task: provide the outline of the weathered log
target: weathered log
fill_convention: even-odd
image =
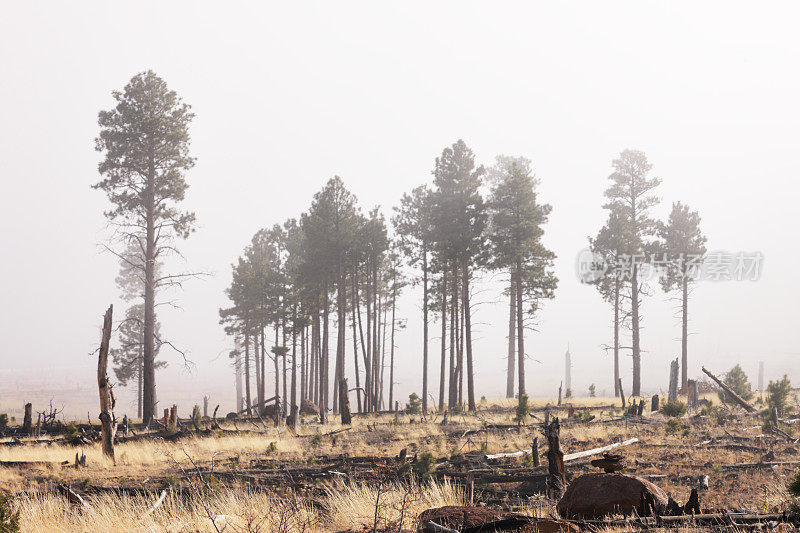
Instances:
[[[98,360],[97,375],[100,404],[101,440],[103,454],[115,461],[114,448],[114,435],[116,431],[116,421],[113,413],[115,401],[111,385],[107,373],[108,358],[112,324],[113,305],[110,305],[105,314]]]
[[[731,398],[738,404],[742,407],[749,413],[753,413],[757,410],[742,398],[734,391],[728,386],[724,383],[716,376],[709,371],[703,366],[702,371],[707,375],[721,387],[727,394]]]

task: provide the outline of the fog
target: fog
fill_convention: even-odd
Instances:
[[[234,406],[233,374],[227,355],[233,344],[218,323],[232,264],[257,230],[299,215],[330,176],[339,175],[366,210],[377,205],[388,217],[404,192],[430,180],[434,161],[443,148],[462,138],[485,165],[501,154],[528,157],[540,182],[539,199],[554,206],[543,240],[557,255],[555,270],[560,281],[554,300],[546,302],[526,340],[529,394],[554,397],[563,377],[566,346],[572,353],[574,394],[585,395],[593,382],[599,393],[613,394],[611,356],[601,348],[611,340],[611,308],[594,289],[578,282],[575,260],[605,221],[603,203],[612,161],[626,147],[645,151],[662,183],[656,192],[663,200],[653,213],[663,220],[676,200],[699,212],[710,250],[764,254],[759,280],[698,283],[690,298],[689,377],[699,376],[701,364],[720,374],[739,362],[755,385],[758,363],[764,360],[767,379],[800,377],[795,363],[800,353],[797,223],[800,131],[800,45],[796,25],[800,9],[795,3],[742,6],[729,3],[581,2],[568,4],[396,3],[218,4],[197,2],[72,4],[44,2],[6,5],[0,24],[0,228],[0,294],[0,401],[21,408],[27,388],[82,389],[88,403],[96,402],[94,357],[105,307],[125,308],[115,283],[119,262],[99,246],[107,240],[106,197],[89,186],[98,181],[97,112],[114,106],[111,94],[137,73],[151,68],[193,108],[192,151],[198,163],[186,176],[190,187],[183,207],[197,213],[198,229],[181,247],[186,259],[171,266],[211,272],[168,296],[178,305],[158,311],[164,333],[196,363],[191,372],[184,371],[179,355],[163,350],[169,366],[156,375],[160,404],[199,402],[205,393],[227,410]],[[485,272],[476,283],[474,318],[477,395],[495,399],[504,395],[507,309],[497,277]],[[642,307],[643,391],[656,392],[666,389],[670,361],[680,354],[680,323],[675,302],[654,283]],[[420,391],[421,342],[420,289],[405,292],[397,310],[409,326],[397,334],[397,396]],[[630,388],[630,358],[622,357],[622,378]],[[435,362],[440,339],[434,324],[430,346]],[[119,404],[129,410],[134,393],[122,390]],[[437,391],[438,365],[431,362],[431,382]],[[66,392],[45,393],[59,402]]]

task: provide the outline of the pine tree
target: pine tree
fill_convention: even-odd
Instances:
[[[611,163],[614,171],[609,177],[612,185],[604,192],[608,202],[603,206],[620,217],[623,230],[623,246],[620,251],[627,259],[629,268],[633,373],[632,396],[641,396],[641,373],[640,312],[641,297],[645,292],[645,287],[639,277],[643,259],[653,252],[653,239],[657,233],[658,225],[657,221],[650,217],[649,210],[661,200],[651,192],[660,184],[660,179],[647,176],[652,168],[643,152],[635,150],[625,150]]]
[[[516,298],[518,383],[518,398],[526,396],[525,371],[524,316],[533,317],[540,308],[542,300],[553,298],[557,280],[552,269],[555,255],[542,244],[541,239],[544,233],[543,227],[551,210],[551,206],[537,202],[536,186],[538,182],[533,175],[529,160],[522,158],[498,157],[495,167],[489,172],[493,182],[490,202],[490,240],[492,247],[492,263],[495,268],[508,270],[513,287],[512,292]]]
[[[681,346],[681,386],[684,390],[688,385],[688,304],[689,286],[696,280],[706,252],[706,238],[700,230],[700,217],[698,213],[691,211],[687,205],[678,202],[673,204],[667,223],[660,225],[659,232],[662,258],[665,265],[660,280],[663,291],[679,290],[681,294],[682,339]]]
[[[178,283],[189,274],[156,275],[155,265],[176,249],[175,240],[187,238],[194,228],[195,214],[179,210],[178,205],[184,198],[188,185],[185,179],[186,172],[193,167],[195,160],[189,154],[189,125],[194,116],[189,107],[152,70],[135,75],[123,90],[111,93],[118,104],[114,109],[100,112],[98,122],[101,129],[95,147],[105,156],[97,169],[104,178],[93,186],[106,193],[113,207],[105,216],[117,227],[127,246],[135,241],[143,256],[144,276],[143,420],[148,423],[155,414],[155,301],[157,292],[165,287]]]

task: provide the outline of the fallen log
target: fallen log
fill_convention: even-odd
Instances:
[[[738,404],[745,409],[748,413],[752,413],[756,412],[756,409],[742,398],[734,391],[730,387],[724,383],[716,376],[709,371],[704,367],[704,366],[700,369],[707,375],[715,382]]]
[[[617,448],[627,446],[639,442],[639,438],[633,438],[622,442],[588,450],[564,455],[564,461],[570,461],[597,454]],[[510,457],[519,457],[531,453],[531,450],[527,449],[514,452],[506,452],[494,454],[490,454],[485,457],[488,459],[496,459]]]

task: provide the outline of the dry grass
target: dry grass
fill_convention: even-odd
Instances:
[[[56,494],[37,493],[17,499],[16,505],[21,512],[22,531],[37,532],[65,531],[76,532],[140,532],[144,531],[199,532],[221,530],[271,533],[324,532],[363,526],[371,528],[377,519],[378,527],[413,527],[416,517],[425,509],[445,505],[460,505],[464,503],[464,492],[446,483],[442,484],[426,484],[409,489],[394,484],[380,487],[367,487],[352,485],[328,488],[323,504],[329,513],[313,509],[300,498],[277,498],[266,494],[234,490],[223,491],[219,495],[185,500],[169,495],[155,512],[148,514],[156,498],[101,495],[91,498],[89,509],[75,509],[62,497]]]

